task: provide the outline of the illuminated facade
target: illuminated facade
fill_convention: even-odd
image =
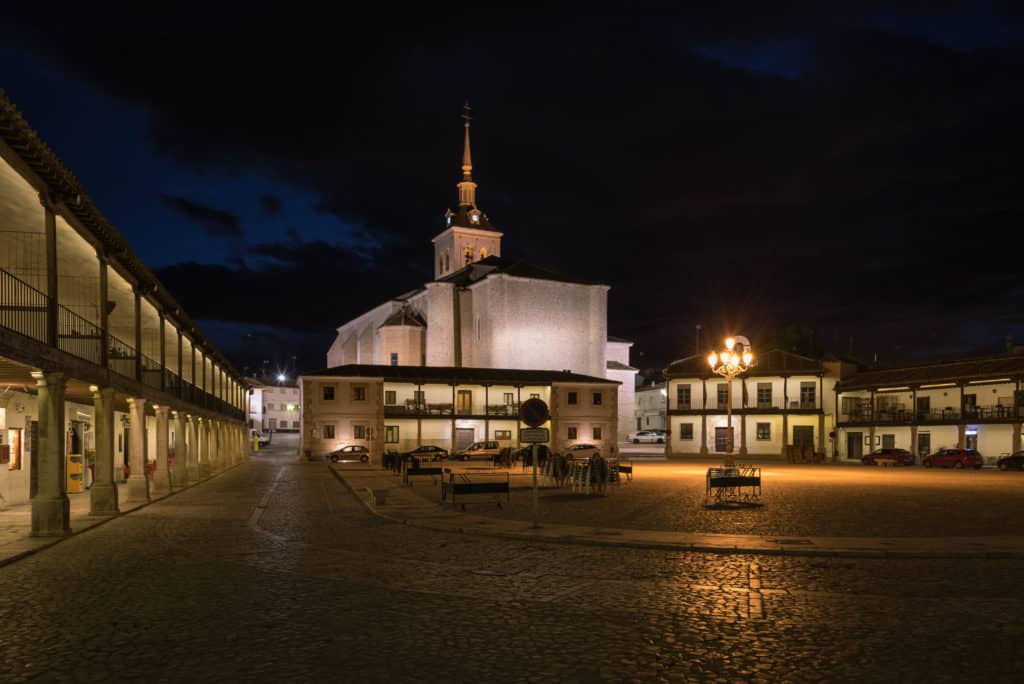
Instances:
[[[621,412],[616,434],[628,433],[633,423],[633,391],[636,369],[629,365],[630,341],[607,337],[607,285],[569,278],[540,267],[501,256],[501,235],[476,203],[469,143],[469,124],[467,116],[458,208],[445,212],[443,231],[433,239],[435,279],[422,287],[400,295],[338,327],[336,338],[327,353],[327,367],[351,364],[557,370],[611,379],[621,383],[618,402]]]

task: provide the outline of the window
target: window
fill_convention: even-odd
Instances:
[[[464,265],[469,265],[473,260],[473,251],[472,247],[466,247],[464,250]]]
[[[650,424],[650,416],[646,417],[646,423],[645,423],[648,427]]]
[[[265,410],[269,411],[272,410],[273,410],[273,404],[271,403],[266,403],[265,406]]]
[[[602,439],[602,428],[599,426],[592,426],[592,439],[597,441]]]
[[[574,391],[568,392],[568,396],[567,400],[569,405],[578,405],[578,392]]]
[[[514,405],[514,393],[506,392],[504,395],[504,405],[509,406]]]
[[[392,352],[390,355],[390,366],[398,366],[399,356],[398,352]]]
[[[578,427],[568,427],[567,432],[567,438],[570,440],[574,440],[578,439]]]
[[[602,405],[602,392],[592,392],[592,402],[594,406],[598,406]]]
[[[691,389],[690,385],[677,385],[677,409],[689,409],[691,405]]]
[[[765,383],[759,382],[757,385],[757,407],[763,409],[768,408],[772,408],[772,384],[769,382]]]
[[[891,449],[895,448],[895,434],[882,434],[882,447],[887,449]]]
[[[756,440],[761,441],[771,441],[771,423],[756,423]]]
[[[804,409],[813,409],[816,405],[816,384],[812,381],[808,382],[800,382],[800,407]]]
[[[688,440],[693,440],[693,423],[684,423],[680,425],[680,439],[690,441]]]
[[[335,387],[332,385],[326,385],[322,387],[322,396],[324,401],[333,401],[335,398]]]
[[[496,440],[511,440],[511,430],[494,430],[494,436]]]
[[[366,387],[362,385],[354,385],[352,388],[352,397],[353,401],[365,401],[366,397]]]
[[[399,426],[389,425],[385,427],[384,443],[397,444],[399,441]]]
[[[292,421],[292,426],[295,430],[300,428],[300,421],[296,420]]]
[[[335,435],[335,424],[327,424],[323,426],[323,439],[334,439]]]
[[[391,406],[396,405],[397,401],[396,390],[385,390],[385,404]]]
[[[717,400],[718,408],[721,409],[726,408],[728,400],[728,384],[724,383],[719,383],[717,386]]]
[[[366,439],[366,425],[353,425],[353,438],[360,440]]]
[[[456,411],[460,414],[472,414],[472,390],[458,390],[456,397],[457,402],[456,407]]]

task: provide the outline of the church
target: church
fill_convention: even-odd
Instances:
[[[566,371],[576,374],[619,382],[617,438],[623,438],[631,430],[636,369],[628,363],[632,342],[607,335],[607,285],[567,277],[536,265],[502,256],[502,234],[477,204],[470,147],[470,116],[465,111],[462,180],[458,184],[458,205],[446,211],[440,232],[432,238],[435,279],[414,290],[400,294],[338,327],[336,337],[327,353],[327,366],[370,365]]]

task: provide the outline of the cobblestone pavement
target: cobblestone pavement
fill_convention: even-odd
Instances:
[[[707,554],[520,542],[415,529],[375,518],[320,464],[258,454],[252,461],[204,483],[0,569],[0,681],[124,681],[128,682],[339,681],[569,682],[614,681],[1015,681],[1024,666],[1021,576],[1024,560],[824,559]]]
[[[604,496],[575,495],[568,487],[550,487],[540,490],[540,520],[552,522],[609,527],[709,533],[796,536],[856,536],[915,537],[1013,535],[1024,533],[1024,473],[992,470],[968,470],[818,465],[765,464],[762,474],[763,486],[760,506],[724,511],[704,508],[705,470],[715,462],[638,462],[634,463],[634,482],[608,488]],[[532,514],[532,477],[517,466],[510,470],[513,488],[511,506],[474,506],[475,514],[530,521]],[[455,470],[483,473],[484,463],[447,464]],[[428,498],[438,499],[435,489],[416,487],[416,491]]]

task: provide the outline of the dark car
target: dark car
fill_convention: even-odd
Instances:
[[[949,448],[939,450],[923,459],[922,464],[926,467],[931,467],[935,466],[944,467],[950,467],[961,469],[968,467],[979,469],[983,467],[983,458],[981,454],[973,449]]]
[[[997,462],[998,469],[1003,470],[1015,469],[1018,470],[1024,470],[1024,451],[1019,451],[1011,455],[1002,457]]]
[[[422,461],[426,460],[433,461],[442,460],[448,458],[448,450],[434,445],[423,445],[402,454],[402,460],[408,460],[414,458]]]
[[[329,460],[334,463],[343,462],[351,462],[358,461],[362,463],[368,463],[369,459],[369,452],[367,447],[362,445],[349,445],[328,454]]]
[[[897,448],[882,448],[876,450],[869,454],[863,456],[861,460],[864,465],[879,465],[878,461],[883,460],[895,461],[898,465],[913,465],[915,461],[912,453],[908,450]]]

